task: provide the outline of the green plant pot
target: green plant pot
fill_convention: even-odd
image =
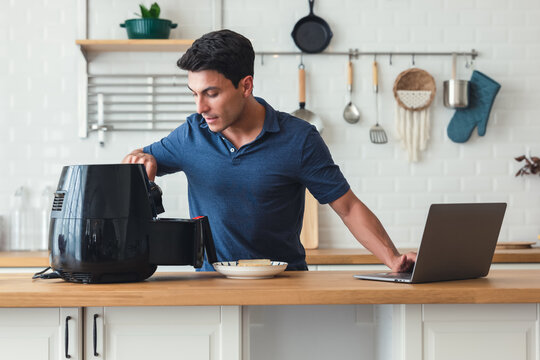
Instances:
[[[142,18],[140,19],[130,19],[125,21],[120,27],[126,28],[128,37],[130,39],[168,39],[170,34],[170,29],[176,28],[178,24],[173,24],[170,20],[162,19],[147,19]]]

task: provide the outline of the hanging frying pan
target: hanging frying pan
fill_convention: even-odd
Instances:
[[[329,44],[333,34],[327,22],[313,13],[314,0],[308,0],[309,2],[310,13],[298,21],[295,25],[291,34],[292,37],[297,47],[304,52],[309,53],[318,53],[323,51]]]

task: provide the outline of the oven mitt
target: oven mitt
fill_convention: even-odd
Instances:
[[[501,85],[481,72],[475,70],[472,74],[469,85],[469,104],[467,108],[461,109],[457,109],[450,122],[447,129],[448,138],[457,143],[464,143],[469,139],[476,125],[478,128],[478,136],[485,136],[488,119],[493,103]]]

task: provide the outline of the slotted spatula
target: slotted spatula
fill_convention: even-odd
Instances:
[[[373,87],[375,95],[375,102],[376,124],[370,128],[370,139],[372,143],[379,144],[384,144],[388,141],[386,133],[383,128],[379,124],[379,120],[378,97],[378,66],[375,60],[372,67],[373,73]]]

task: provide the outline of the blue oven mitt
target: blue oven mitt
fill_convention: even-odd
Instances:
[[[457,109],[450,122],[447,129],[448,138],[457,143],[464,143],[469,139],[475,126],[478,126],[478,136],[485,136],[488,119],[493,103],[501,85],[481,72],[475,70],[472,74],[469,85],[469,104],[467,108],[461,109]]]

